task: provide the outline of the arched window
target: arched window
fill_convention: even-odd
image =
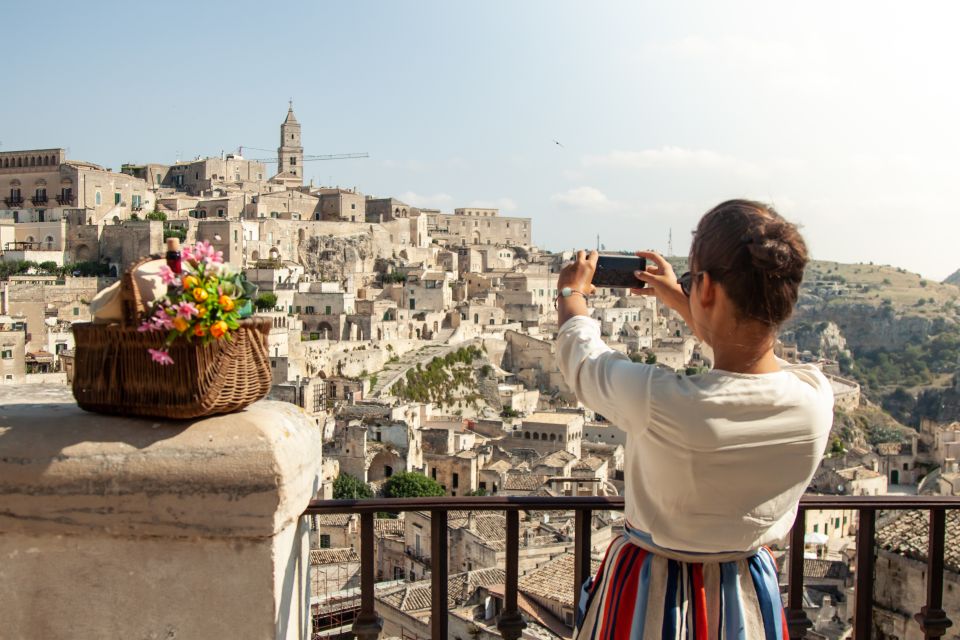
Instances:
[[[475,324],[479,324],[479,315],[475,313],[474,316],[474,322]]]
[[[48,235],[45,239],[44,241],[48,250],[53,248],[53,244],[54,240],[53,237]]]
[[[539,440],[540,438],[540,434],[536,432],[534,433],[533,434],[533,440]]]
[[[35,166],[36,164],[36,159],[35,157],[31,157],[30,160],[30,164],[31,166]]]
[[[549,436],[549,439],[551,442],[556,440],[556,435],[551,433]]]
[[[529,432],[525,432],[524,434],[524,438],[529,440],[530,438],[530,434]]]

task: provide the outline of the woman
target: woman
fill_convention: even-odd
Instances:
[[[598,254],[581,252],[560,274],[558,354],[562,374],[581,402],[625,431],[625,534],[612,541],[596,577],[585,586],[578,614],[577,638],[785,639],[787,635],[775,564],[767,545],[783,539],[793,524],[800,498],[820,462],[832,423],[833,394],[829,383],[814,365],[790,365],[772,353],[778,328],[792,313],[807,260],[806,246],[796,227],[763,204],[735,199],[718,205],[701,219],[691,244],[689,273],[677,278],[667,260],[653,252],[638,252],[650,265],[636,275],[646,286],[633,292],[652,296],[681,315],[697,337],[714,349],[714,369],[687,377],[655,366],[634,363],[605,344],[586,306]]]

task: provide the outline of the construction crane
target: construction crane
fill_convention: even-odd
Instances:
[[[311,161],[353,159],[369,158],[369,154],[365,152],[362,153],[329,154],[325,155],[307,155],[303,156],[302,161],[306,162]],[[266,163],[278,163],[278,157],[271,157],[273,158],[256,159],[252,161]],[[251,147],[246,147],[246,149],[264,151],[273,151],[269,149],[262,149]],[[242,157],[244,147],[240,146],[237,151]]]

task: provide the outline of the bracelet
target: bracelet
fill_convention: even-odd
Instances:
[[[589,304],[589,296],[583,292],[569,287],[564,287],[560,292],[555,299],[554,304],[555,309],[558,309],[559,301],[562,298],[567,298],[571,297],[575,293],[580,295],[585,299],[583,300]]]

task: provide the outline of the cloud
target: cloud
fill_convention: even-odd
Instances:
[[[597,188],[589,186],[582,186],[552,195],[550,200],[560,206],[571,210],[596,212],[607,211],[613,211],[621,208],[620,204],[612,200],[605,194]]]
[[[710,150],[702,149],[698,150],[672,146],[665,146],[660,148],[635,151],[616,150],[600,155],[589,155],[582,158],[581,163],[584,167],[593,168],[630,170],[638,171],[656,169],[679,170],[700,170],[725,171],[746,176],[759,176],[762,172],[756,164]]]
[[[414,206],[428,208],[440,208],[451,205],[454,199],[451,195],[442,192],[430,195],[420,194],[410,191],[401,193],[397,196],[400,200]]]
[[[518,210],[518,205],[512,198],[506,197],[502,197],[494,200],[485,200],[483,199],[473,200],[468,203],[467,207],[488,208],[496,208],[505,212],[512,212]]]

